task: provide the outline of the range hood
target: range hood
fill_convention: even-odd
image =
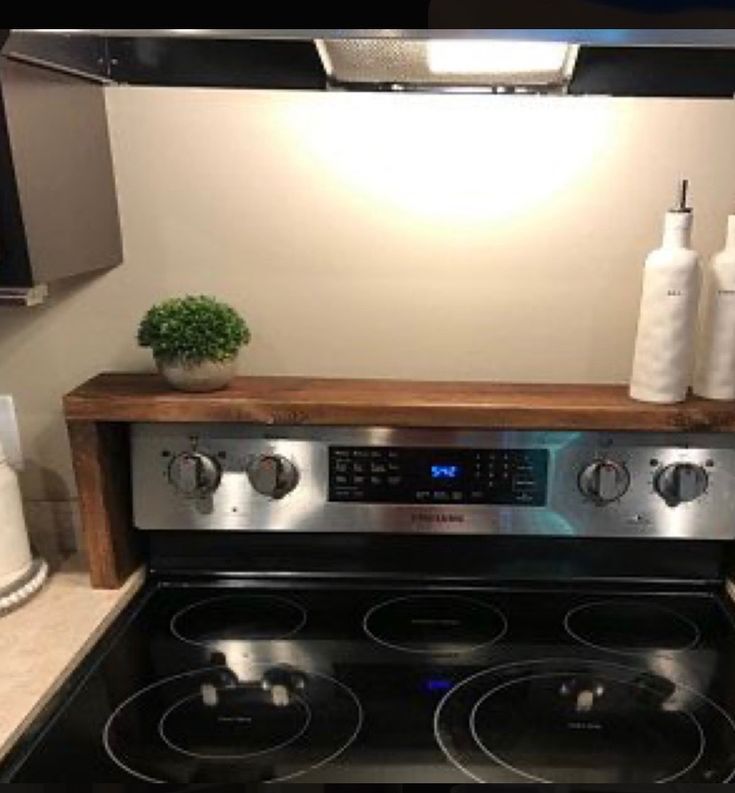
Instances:
[[[78,74],[97,81],[113,84],[330,90],[394,90],[544,92],[630,96],[734,97],[735,93],[735,28],[509,29],[77,29],[13,29],[2,52],[4,56]]]

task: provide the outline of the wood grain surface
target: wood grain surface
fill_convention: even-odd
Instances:
[[[89,562],[91,582],[95,588],[112,589],[121,587],[140,562],[137,537],[133,530],[130,487],[128,427],[124,424],[77,421],[68,424],[68,428],[79,500],[81,519]]]
[[[105,422],[242,422],[276,425],[300,424],[537,429],[582,429],[670,431],[735,431],[735,402],[710,401],[695,397],[677,405],[656,405],[631,400],[624,385],[539,385],[472,382],[443,382],[387,380],[358,380],[288,377],[240,377],[222,391],[205,394],[189,394],[173,391],[155,374],[110,374],[99,375],[64,397],[65,415],[70,422],[82,421]]]

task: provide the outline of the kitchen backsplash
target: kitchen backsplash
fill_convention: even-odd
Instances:
[[[247,318],[254,336],[241,361],[241,371],[251,373],[521,381],[622,382],[628,378],[636,322],[643,255],[657,244],[661,218],[680,174],[692,179],[696,246],[706,256],[721,247],[725,218],[735,205],[735,104],[724,101],[368,94],[131,88],[110,88],[107,95],[124,237],[125,264],[117,270],[57,287],[46,306],[0,313],[0,391],[15,395],[27,463],[22,481],[30,515],[55,514],[69,538],[72,507],[38,507],[73,499],[74,489],[60,402],[62,394],[99,370],[151,368],[149,355],[135,346],[136,323],[149,304],[171,294],[212,293],[234,304]]]

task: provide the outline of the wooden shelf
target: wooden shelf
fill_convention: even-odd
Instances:
[[[473,382],[418,382],[394,380],[357,380],[280,377],[239,377],[226,390],[205,394],[189,394],[170,390],[157,374],[101,374],[64,397],[64,402],[93,586],[112,589],[121,586],[140,562],[140,549],[131,514],[128,424],[134,422],[243,422],[267,425],[365,425],[369,426],[573,430],[630,430],[676,432],[735,431],[735,403],[707,401],[693,397],[679,405],[658,406],[629,400],[625,386],[603,385],[526,385]]]
[[[655,405],[631,400],[624,385],[539,385],[472,382],[429,382],[390,380],[361,380],[284,377],[238,377],[226,390],[205,394],[188,394],[170,390],[157,374],[100,374],[66,396],[63,403],[68,422],[243,422],[270,425],[348,425],[491,428],[563,430],[631,430],[677,432],[735,431],[735,402],[710,401],[692,397],[678,405]]]

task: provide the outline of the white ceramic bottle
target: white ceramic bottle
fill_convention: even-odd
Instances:
[[[730,215],[728,219],[726,243],[724,249],[714,256],[705,274],[705,298],[701,329],[701,338],[694,387],[695,393],[706,398],[725,400],[735,399],[735,215]]]
[[[684,401],[690,383],[696,330],[698,302],[701,278],[698,255],[691,247],[692,213],[686,202],[688,182],[683,180],[680,186],[678,206],[666,213],[662,246],[650,253],[645,262],[642,292],[629,395],[635,399],[648,402],[671,403]]]

